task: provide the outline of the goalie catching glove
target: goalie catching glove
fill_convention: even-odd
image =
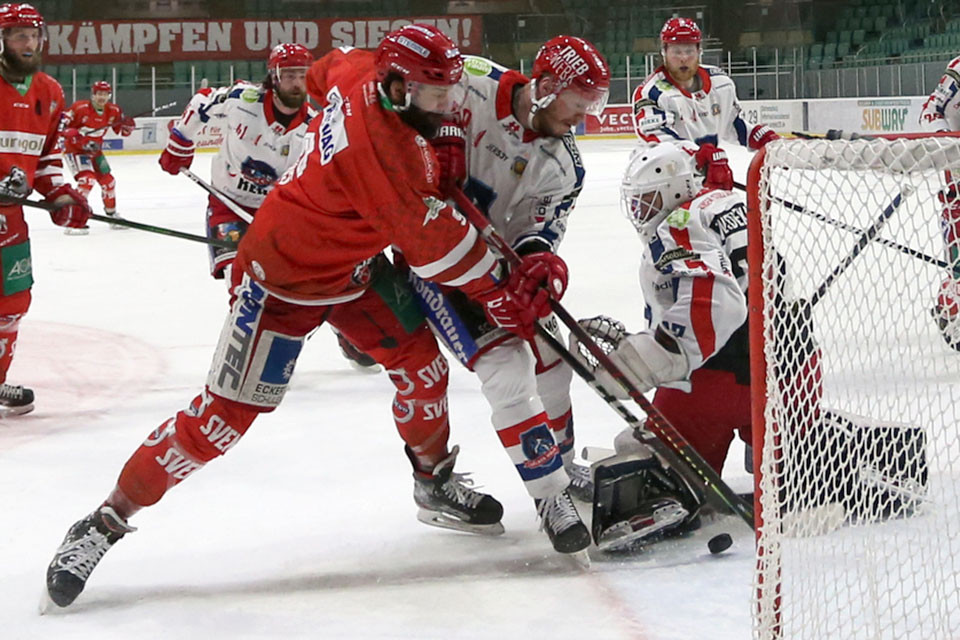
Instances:
[[[659,327],[654,331],[645,331],[635,334],[629,334],[622,323],[606,316],[597,316],[592,318],[579,320],[579,324],[610,358],[627,379],[641,394],[663,384],[686,379],[690,372],[687,358],[678,342]],[[621,399],[630,397],[626,391],[577,338],[572,332],[569,338],[570,352],[592,371],[598,383],[610,393]]]

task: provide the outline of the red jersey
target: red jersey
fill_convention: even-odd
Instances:
[[[0,167],[0,181],[8,176],[15,166],[25,173],[27,185],[45,196],[64,183],[62,171],[62,158],[59,147],[58,132],[64,105],[63,91],[58,82],[50,76],[42,72],[37,72],[15,87],[0,76]],[[0,205],[0,244],[5,243],[10,234],[27,234],[20,206],[5,206]]]
[[[307,130],[303,150],[296,165],[286,172],[266,199],[239,245],[237,264],[278,298],[309,304],[334,304],[358,297],[368,285],[364,264],[391,244],[403,252],[413,271],[424,278],[463,289],[468,295],[493,288],[498,263],[474,227],[442,201],[437,187],[439,168],[434,153],[426,140],[381,102],[369,52],[334,50],[313,64],[308,86],[324,107],[320,118],[314,118]]]
[[[115,133],[120,133],[120,120],[124,117],[121,108],[115,103],[106,103],[102,111],[98,112],[89,99],[76,101],[63,115],[64,121],[64,128],[77,128],[82,136],[75,142],[64,140],[65,152],[75,154],[98,154],[102,153],[103,138],[108,128],[113,125]]]

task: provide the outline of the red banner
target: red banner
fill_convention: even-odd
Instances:
[[[301,43],[318,56],[337,46],[351,46],[368,49],[374,48],[388,32],[414,22],[434,24],[455,42],[464,53],[482,53],[482,18],[476,14],[438,17],[329,19],[311,20],[215,20],[105,21],[63,22],[48,25],[49,39],[44,59],[53,64],[71,63],[86,64],[133,62],[149,63],[176,60],[222,59],[229,60],[265,59],[272,47],[281,42]]]
[[[608,105],[600,116],[586,116],[583,134],[631,134],[635,133],[633,122],[633,111],[631,105]]]

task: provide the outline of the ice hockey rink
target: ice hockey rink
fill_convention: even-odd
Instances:
[[[457,465],[505,505],[503,537],[477,537],[428,527],[416,521],[411,471],[391,418],[392,386],[385,375],[357,372],[340,356],[329,328],[322,328],[307,342],[283,406],[258,420],[239,445],[131,520],[139,529],[111,549],[72,608],[54,614],[38,615],[46,566],[68,527],[103,501],[128,456],[153,429],[189,402],[202,386],[227,307],[227,289],[207,275],[207,248],[198,243],[134,230],[116,231],[94,221],[89,237],[65,236],[42,211],[29,211],[36,285],[8,381],[34,388],[37,408],[32,414],[0,422],[0,621],[3,638],[512,638],[744,639],[749,637],[754,535],[741,521],[726,517],[681,541],[661,544],[634,556],[606,557],[593,552],[589,570],[554,552],[536,520],[535,509],[497,439],[475,376],[454,363],[450,376],[451,443],[463,449]],[[636,275],[641,246],[632,227],[619,212],[618,185],[632,141],[586,140],[580,142],[588,175],[561,251],[572,272],[564,305],[577,318],[607,313],[636,331],[643,326],[643,304]],[[131,220],[202,234],[206,194],[187,179],[162,173],[155,154],[109,156],[118,184],[118,212]],[[574,379],[573,394],[578,446],[608,446],[625,423],[580,380]],[[736,490],[747,491],[753,485],[736,448],[723,474]],[[718,557],[709,555],[706,540],[723,530],[733,535],[735,545]],[[747,154],[732,150],[736,179],[745,180]],[[211,154],[200,154],[192,169],[207,178]],[[100,213],[99,191],[90,200]]]

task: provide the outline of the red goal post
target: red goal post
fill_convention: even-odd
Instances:
[[[843,140],[795,139],[775,141],[755,155],[748,176],[750,312],[754,463],[757,534],[753,637],[760,639],[931,639],[960,637],[960,353],[945,342],[938,325],[953,317],[934,308],[942,281],[960,277],[960,270],[941,231],[941,220],[960,229],[960,161],[960,137],[956,134],[912,134]],[[956,221],[944,211],[956,206]]]

